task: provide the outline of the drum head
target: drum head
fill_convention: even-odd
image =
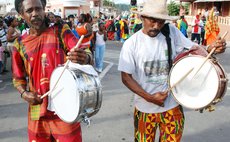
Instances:
[[[80,103],[79,97],[80,99],[77,85],[73,75],[72,74],[68,69],[65,69],[65,70],[57,85],[55,89],[51,95],[51,101],[55,109],[56,114],[60,117],[59,118],[68,123],[70,123],[74,122],[78,115],[80,106],[79,101]],[[52,89],[60,75],[63,70],[64,67],[57,67],[53,72],[51,76],[50,87]]]
[[[189,56],[183,58],[176,63],[175,64],[172,68],[171,72],[170,73],[169,82],[170,86],[172,86],[184,75],[192,68],[194,68],[192,72],[181,82],[173,89],[172,90],[172,94],[179,104],[188,108],[195,109],[203,108],[204,107],[211,103],[215,98],[218,90],[219,83],[219,79],[218,74],[215,68],[211,62],[212,61],[207,61],[197,74],[195,77],[194,74],[205,60],[205,58],[200,56]]]

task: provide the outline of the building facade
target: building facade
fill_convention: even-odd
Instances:
[[[69,17],[67,16],[71,14],[76,15],[80,15],[82,13],[89,13],[90,11],[90,0],[47,0],[47,4],[46,9],[47,12],[52,12],[56,15],[58,15],[64,18]]]
[[[206,8],[210,11],[214,6],[215,6],[219,12],[218,20],[218,24],[220,28],[220,35],[222,35],[227,31],[230,33],[230,0],[178,0],[182,3],[183,2],[188,2],[192,3],[190,5],[189,15],[186,16],[186,19],[190,24],[193,20],[195,15],[199,14],[203,15]],[[230,41],[230,34],[229,34],[228,34],[225,39],[228,41]]]
[[[189,15],[203,14],[206,8],[209,10],[210,10],[214,7],[216,7],[219,12],[220,16],[225,17],[226,17],[230,16],[230,0],[180,0],[181,4],[183,2],[189,2],[191,3],[189,13]]]

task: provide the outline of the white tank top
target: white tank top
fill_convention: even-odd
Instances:
[[[100,35],[97,31],[96,36],[96,45],[105,45],[104,36],[104,34]]]

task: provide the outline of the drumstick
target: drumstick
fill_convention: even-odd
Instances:
[[[65,64],[63,69],[61,73],[53,87],[53,88],[42,96],[41,95],[41,99],[52,93],[54,91],[54,87],[55,89],[57,85],[65,70],[70,62],[70,60],[67,60],[66,64]],[[75,49],[79,47],[84,37],[84,35],[82,35],[77,44],[74,48]]]
[[[42,99],[51,93],[50,92],[49,90],[48,92],[47,92],[40,97]]]
[[[171,91],[174,87],[184,80],[193,70],[195,68],[192,68],[184,75],[175,83],[167,90],[167,92]]]
[[[213,48],[206,58],[205,58],[204,62],[203,62],[195,73],[192,78],[192,80],[195,76],[200,70],[208,60],[213,53],[215,52],[216,48]],[[224,39],[228,32],[229,31],[226,31],[222,38]],[[209,44],[208,47],[210,46]]]

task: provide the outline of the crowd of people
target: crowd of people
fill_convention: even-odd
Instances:
[[[217,20],[219,13],[216,8],[217,7],[214,7],[209,11],[207,7],[202,15],[202,13],[197,14],[191,24],[190,26],[186,20],[184,15],[181,15],[179,20],[175,21],[175,26],[182,32],[184,36],[188,38],[188,27],[191,26],[192,28],[191,35],[191,39],[192,41],[202,45],[209,45],[213,42],[214,42],[218,35],[220,31]]]
[[[132,34],[136,32],[142,28],[142,24],[140,19],[137,14],[133,14],[135,21],[131,29],[130,26],[130,20],[128,15],[124,16],[120,15],[115,18],[113,16],[109,16],[103,15],[99,17],[92,17],[89,13],[85,14],[83,13],[78,16],[73,14],[69,15],[65,18],[61,18],[61,15],[56,15],[51,12],[46,12],[46,20],[50,27],[56,25],[67,23],[74,35],[79,39],[81,35],[84,35],[83,44],[84,45],[90,48],[91,52],[93,53],[95,64],[95,69],[100,73],[103,69],[103,62],[104,54],[106,46],[105,42],[108,40],[123,42],[129,38]],[[0,74],[3,75],[11,69],[9,67],[7,70],[7,62],[11,54],[11,47],[13,44],[15,39],[27,32],[30,28],[27,23],[23,20],[21,16],[15,15],[11,15],[4,17],[0,17],[0,46],[1,44],[0,51]],[[0,82],[2,82],[1,77]]]

